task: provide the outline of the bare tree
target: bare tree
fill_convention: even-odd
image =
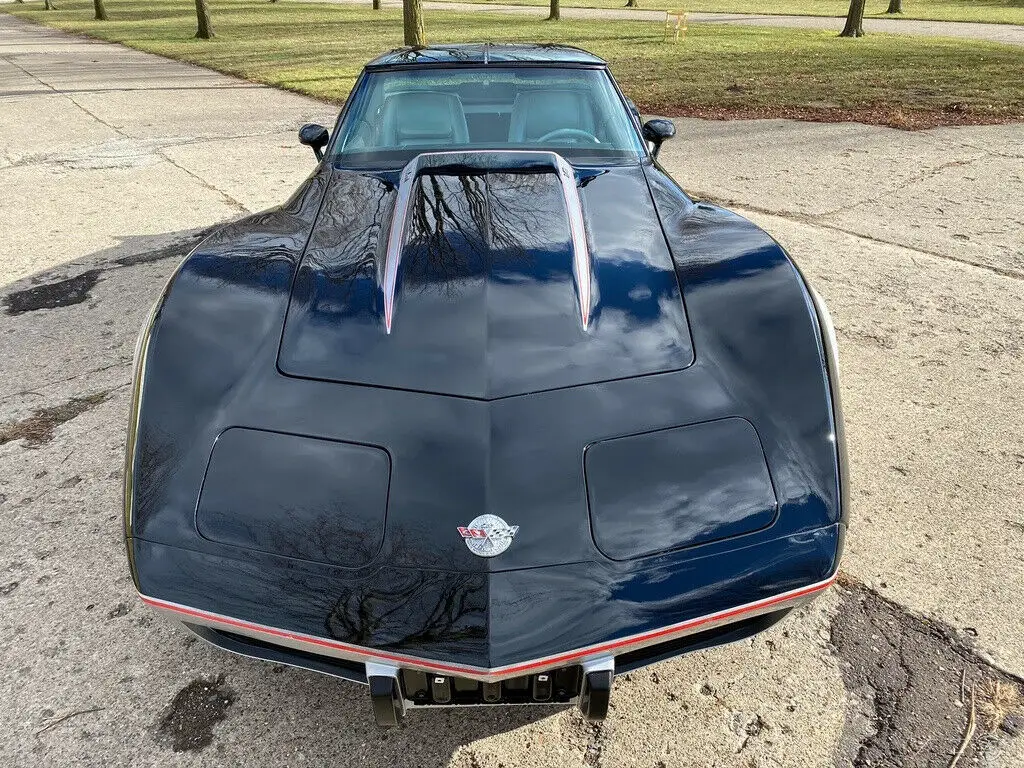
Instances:
[[[404,0],[403,5],[404,33],[404,44],[408,46],[420,47],[425,45],[425,39],[422,0]]]
[[[549,15],[545,20],[560,20],[560,0],[550,0],[550,10]]]
[[[94,4],[94,8],[95,14],[94,18],[97,20],[107,20],[108,18],[105,8],[103,0],[93,0]]]
[[[201,39],[210,39],[215,36],[211,24],[209,11],[206,0],[195,0],[196,8],[198,29],[195,37]]]
[[[863,22],[866,0],[851,0],[851,2],[844,29],[840,34],[841,37],[859,37],[864,36]]]
[[[888,14],[903,14],[902,4],[902,0],[890,0],[888,8],[886,12]]]

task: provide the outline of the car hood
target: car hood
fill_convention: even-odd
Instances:
[[[846,510],[841,503],[836,433],[819,323],[803,280],[782,248],[754,224],[713,206],[692,203],[656,165],[642,168],[581,174],[578,183],[593,262],[591,315],[585,329],[569,260],[550,268],[549,282],[568,287],[561,311],[534,307],[547,275],[506,259],[493,234],[484,257],[459,271],[409,258],[396,284],[389,334],[383,313],[380,239],[390,222],[397,176],[369,176],[320,167],[284,206],[229,225],[208,237],[181,266],[157,305],[139,366],[136,431],[129,433],[126,524],[133,577],[142,593],[165,601],[311,636],[487,667],[532,659],[673,624],[819,582],[833,572]],[[517,310],[545,318],[539,332],[565,334],[561,367],[516,371],[495,357],[516,348],[494,317],[519,330]],[[460,532],[486,513],[517,529],[512,546],[494,557],[477,557]],[[626,361],[685,365],[690,347],[700,352],[684,370],[502,397],[524,387],[616,375]],[[525,231],[559,227],[562,253],[568,253],[565,205],[552,190],[550,206],[515,212]],[[444,313],[487,327],[471,357],[458,351]],[[686,304],[686,325],[674,282],[645,294],[641,274],[659,284],[669,265],[667,239]],[[488,172],[484,201],[528,180]],[[677,361],[643,344],[645,327],[670,340]],[[404,365],[402,354],[425,360],[413,341],[449,357],[444,363]],[[522,282],[522,296],[514,303],[495,286],[509,274]],[[304,338],[319,339],[326,351],[299,356]],[[415,322],[431,305],[442,313],[428,324]],[[456,173],[437,181],[463,189]],[[541,191],[554,179],[534,174]],[[409,387],[461,393],[457,398]]]
[[[296,377],[384,387],[487,400],[686,368],[693,362],[693,349],[676,274],[643,171],[640,166],[571,172],[580,202],[570,201],[555,168],[526,169],[500,164],[489,167],[433,168],[399,182],[398,174],[369,174],[335,168],[293,285],[278,360],[280,372]],[[573,240],[570,223],[574,212],[581,210],[585,241]],[[398,189],[411,184],[408,206],[403,208]],[[387,253],[392,230],[401,238]]]

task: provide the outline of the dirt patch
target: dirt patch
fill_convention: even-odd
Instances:
[[[156,728],[156,737],[158,742],[176,752],[201,750],[213,743],[213,726],[225,719],[228,708],[235,702],[235,693],[225,685],[225,675],[220,675],[214,680],[196,679],[180,690],[166,710]]]
[[[756,106],[694,106],[665,103],[646,103],[639,106],[645,115],[660,115],[668,117],[689,117],[716,120],[757,119],[787,119],[828,123],[851,122],[884,126],[905,130],[921,130],[945,126],[988,125],[1004,124],[1024,121],[1024,111],[1017,115],[996,114],[973,110],[960,104],[951,104],[942,110],[916,110],[894,105],[869,105],[859,108],[822,107]]]
[[[75,418],[102,403],[108,398],[109,392],[103,391],[79,398],[74,398],[62,404],[48,408],[36,409],[30,417],[17,422],[10,422],[0,426],[0,445],[19,439],[25,440],[25,447],[35,448],[49,442],[54,436],[54,430],[59,426]]]
[[[64,307],[80,303],[89,298],[91,289],[96,285],[101,274],[100,269],[91,269],[76,276],[35,286],[8,294],[4,299],[7,314],[16,315],[37,310]]]
[[[908,614],[903,608],[856,583],[843,583],[844,596],[831,628],[832,641],[841,660],[840,667],[848,691],[866,705],[867,727],[848,722],[848,736],[858,742],[851,751],[853,767],[896,766],[903,768],[947,768],[957,751],[964,748],[958,766],[974,765],[994,739],[1011,732],[1003,725],[1019,718],[1020,682],[984,662],[965,639],[952,627]]]

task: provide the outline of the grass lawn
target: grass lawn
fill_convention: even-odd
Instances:
[[[866,16],[870,17],[1001,23],[1024,25],[1024,0],[903,0],[903,15],[886,15],[889,0],[867,0]],[[657,10],[683,8],[690,12],[714,12],[845,17],[849,8],[849,0],[639,0],[640,8]],[[625,4],[625,0],[561,0],[562,7],[622,8]],[[470,0],[477,2],[547,6],[550,0]]]
[[[606,57],[627,94],[649,113],[719,117],[786,116],[826,120],[849,119],[908,127],[1024,118],[1024,53],[1020,48],[962,40],[873,35],[858,40],[838,38],[834,32],[711,25],[693,26],[684,44],[663,43],[661,25],[646,22],[569,21],[553,22],[497,14],[426,12],[427,37],[431,43],[466,41],[534,41],[571,43]],[[194,6],[187,0],[106,0],[110,21],[94,22],[90,0],[62,0],[57,11],[43,11],[39,4],[4,6],[6,12],[257,81],[337,102],[344,100],[364,62],[378,53],[402,45],[401,11],[333,5],[236,0],[212,0],[211,9],[216,38],[210,41],[195,40]]]

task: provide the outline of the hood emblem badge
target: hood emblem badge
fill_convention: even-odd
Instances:
[[[458,528],[458,532],[462,536],[471,552],[479,557],[494,557],[506,551],[512,543],[513,538],[519,530],[519,526],[510,526],[500,517],[490,514],[485,514],[477,517],[467,526]]]

